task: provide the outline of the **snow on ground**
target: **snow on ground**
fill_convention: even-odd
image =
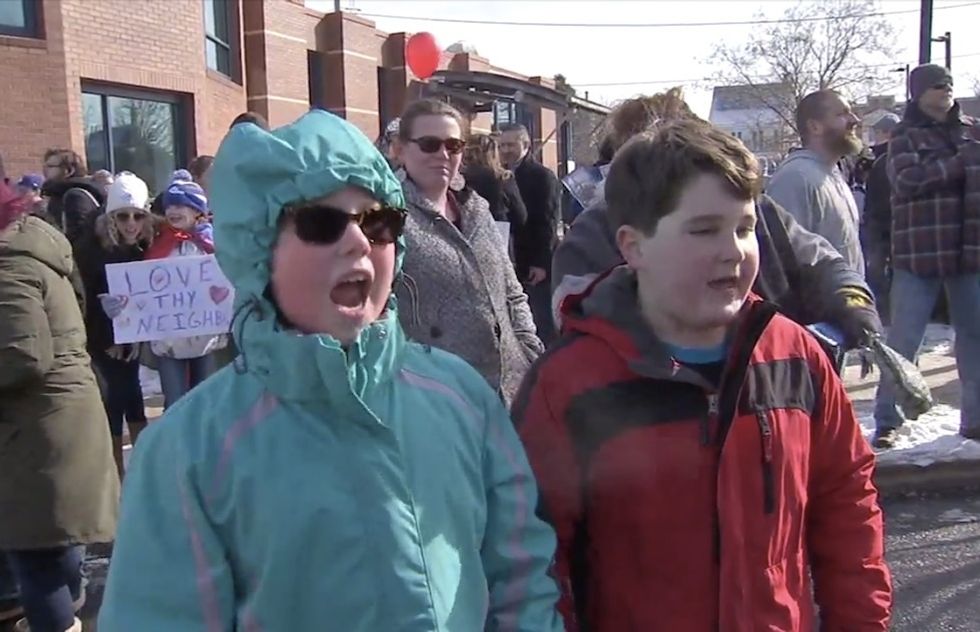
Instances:
[[[914,465],[925,467],[938,462],[973,460],[980,462],[980,442],[965,439],[958,434],[960,425],[960,412],[958,408],[938,403],[933,409],[915,421],[907,421],[900,430],[895,449],[878,452],[878,462],[883,465]],[[954,335],[951,326],[940,324],[929,324],[920,351],[920,356],[952,356]],[[873,401],[861,401],[854,404],[865,436],[870,440],[875,430],[873,415]],[[849,364],[857,364],[858,358],[849,358]]]
[[[143,394],[145,398],[162,394],[160,383],[159,374],[153,370],[141,365],[139,371]]]
[[[971,460],[980,461],[980,442],[965,439],[958,434],[960,422],[960,411],[954,407],[938,404],[930,411],[915,421],[907,421],[900,429],[895,448],[878,453],[878,462],[882,465],[913,465],[924,467],[940,462]],[[862,402],[857,411],[864,435],[870,440],[875,428],[872,412],[873,402]]]

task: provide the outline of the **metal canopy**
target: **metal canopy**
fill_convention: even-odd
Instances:
[[[505,75],[480,71],[444,71],[436,71],[428,81],[428,88],[432,92],[463,100],[484,111],[490,111],[494,101],[516,102],[561,111],[565,111],[573,108],[569,96],[554,89]]]

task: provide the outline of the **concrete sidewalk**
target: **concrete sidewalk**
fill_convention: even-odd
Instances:
[[[922,452],[930,446],[916,446],[917,457],[907,457],[899,449],[879,453],[876,482],[883,495],[896,495],[926,492],[933,492],[980,487],[980,447],[958,437],[955,426],[947,420],[945,427],[948,436],[936,436],[934,454],[922,459]],[[931,389],[937,410],[947,409],[955,415],[960,406],[960,385],[951,346],[920,354],[919,368]],[[853,365],[846,367],[843,378],[856,410],[868,430],[880,375],[877,371],[863,381],[860,377],[860,366]],[[905,425],[936,423],[926,418]]]

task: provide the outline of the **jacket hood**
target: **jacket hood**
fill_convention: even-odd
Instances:
[[[105,194],[103,190],[88,177],[71,177],[66,179],[54,180],[49,180],[45,182],[42,188],[42,195],[50,197],[62,197],[66,191],[72,188],[78,188],[83,189],[91,193],[99,204],[103,204],[105,200]]]
[[[347,397],[349,389],[337,386],[337,371],[348,373],[356,393],[386,375],[396,358],[402,335],[398,327],[394,294],[389,300],[387,313],[361,333],[357,341],[346,351],[329,334],[302,335],[281,325],[268,293],[271,257],[276,238],[278,220],[284,205],[327,196],[347,186],[361,187],[379,201],[398,207],[405,206],[401,186],[383,157],[358,129],[337,116],[316,109],[289,125],[268,132],[253,124],[237,125],[227,134],[213,162],[210,189],[217,259],[222,270],[236,290],[233,331],[245,370],[256,373],[275,392],[284,397],[301,400]],[[397,244],[396,278],[400,273],[404,252],[404,240]]]
[[[0,256],[16,255],[30,257],[44,264],[62,276],[67,277],[71,274],[74,266],[71,247],[67,239],[58,229],[39,218],[31,216],[25,216],[10,226],[8,231],[0,238]]]

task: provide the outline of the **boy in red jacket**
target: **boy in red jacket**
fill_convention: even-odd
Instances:
[[[872,479],[874,461],[841,383],[817,342],[806,331],[749,292],[758,271],[754,200],[762,183],[756,159],[738,140],[709,124],[694,121],[672,124],[636,138],[618,152],[606,180],[605,195],[625,264],[600,277],[585,293],[565,299],[563,340],[532,368],[515,403],[514,416],[542,492],[541,510],[559,534],[556,568],[563,588],[562,611],[571,630],[669,632],[811,631],[818,611],[824,632],[886,631],[891,607],[891,579],[883,557],[882,517]]]

